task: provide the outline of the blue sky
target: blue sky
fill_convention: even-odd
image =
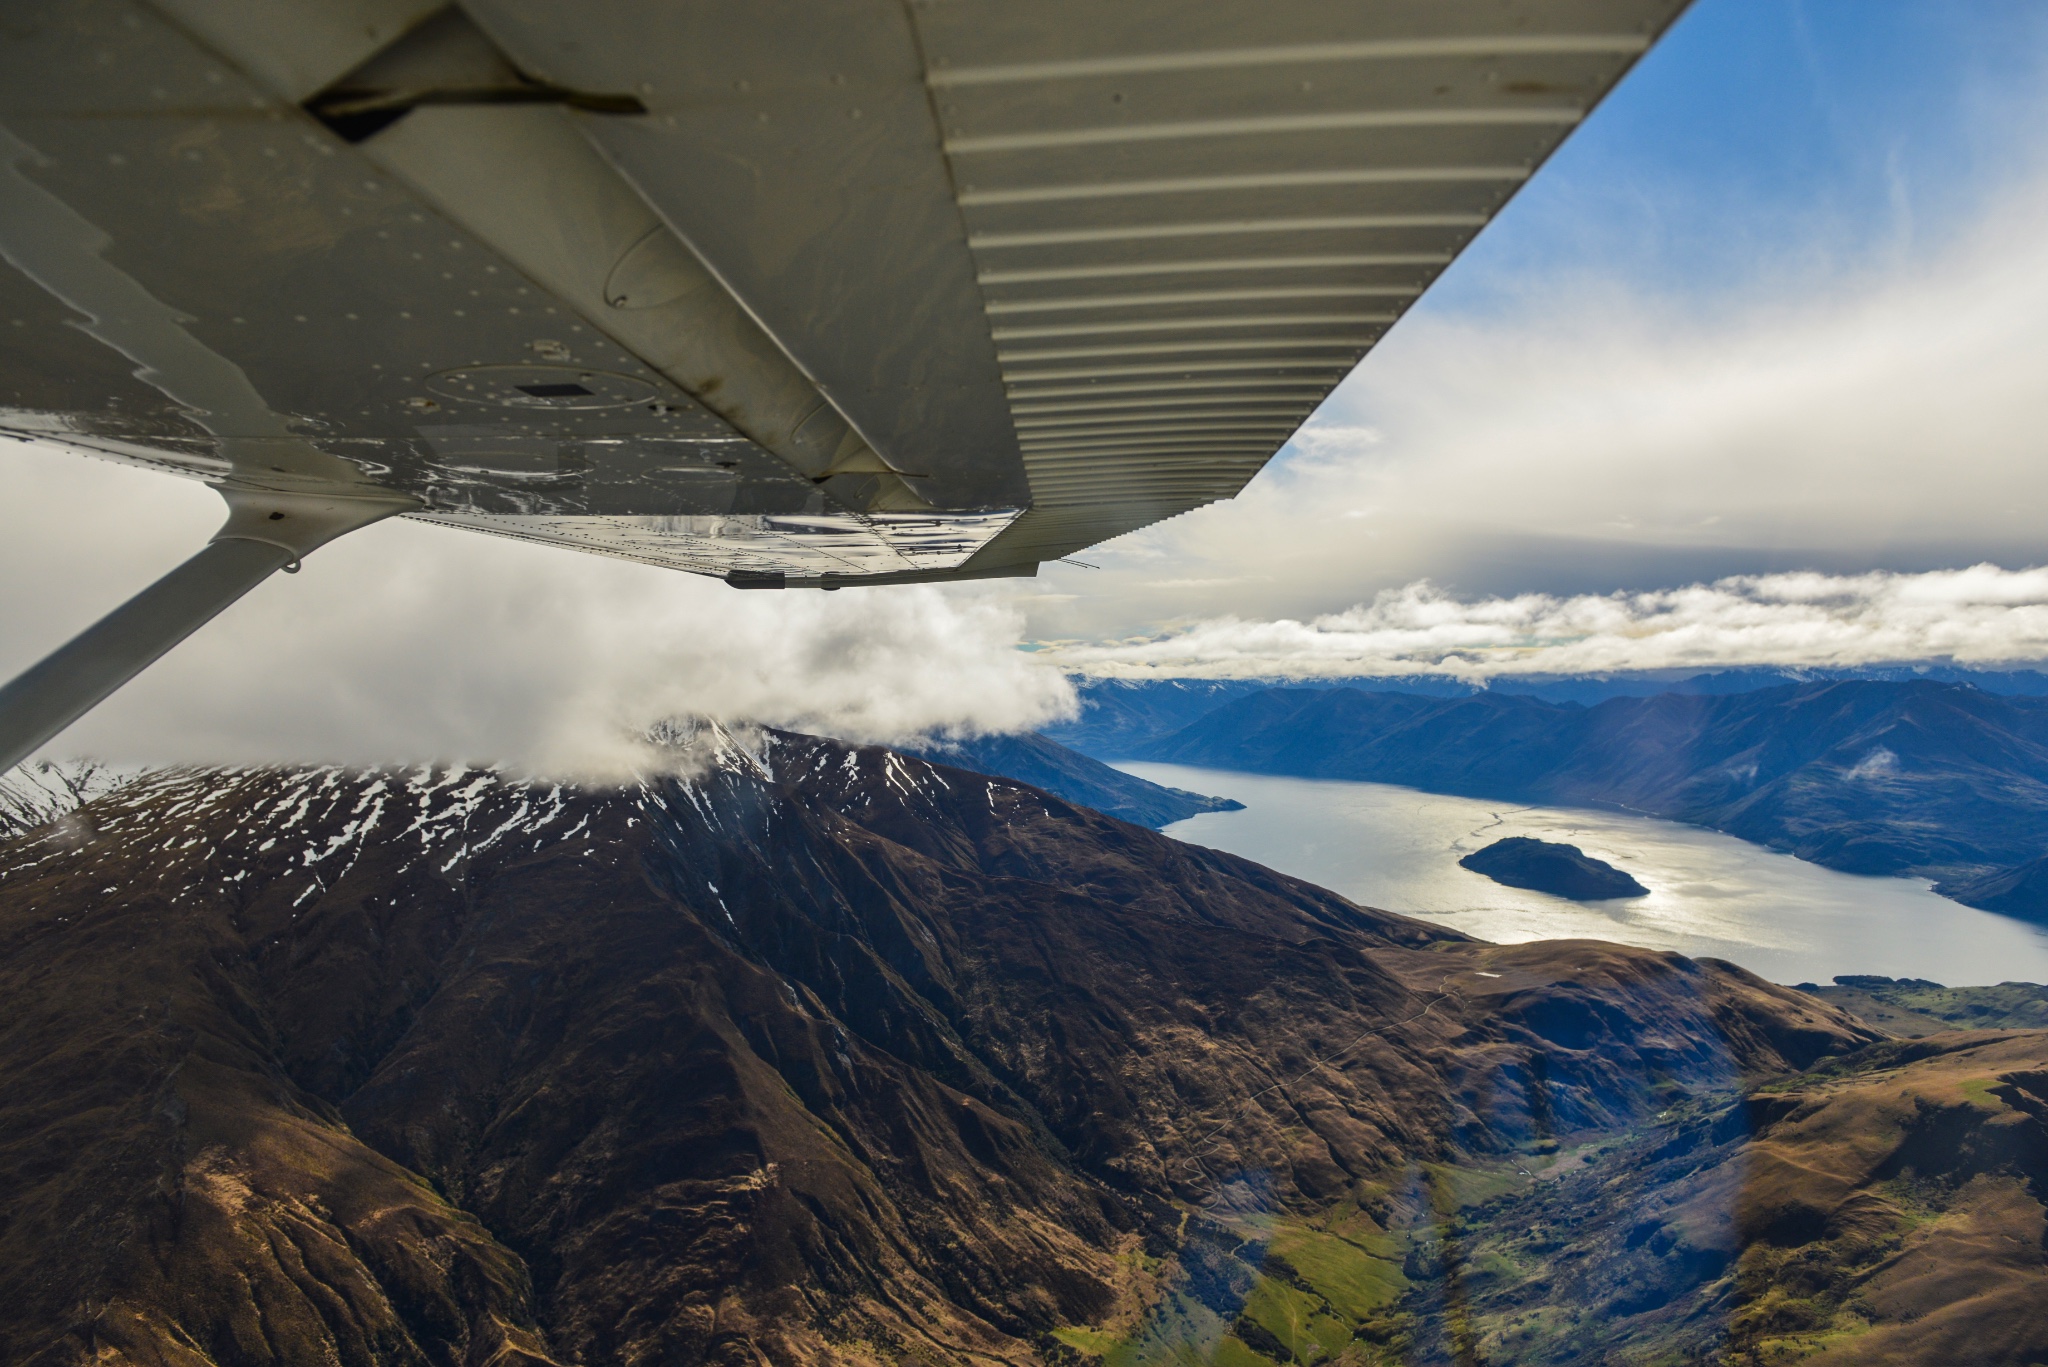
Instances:
[[[1544,275],[1585,271],[1706,304],[1767,285],[1780,271],[1818,272],[1928,251],[1975,223],[1986,197],[2041,157],[2041,86],[2048,69],[2048,5],[2016,0],[1698,0],[1450,271],[1419,307],[1430,312],[1485,315]]]

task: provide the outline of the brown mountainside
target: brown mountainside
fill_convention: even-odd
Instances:
[[[1440,1228],[1540,1184],[1570,1145],[1675,1123],[1741,1088],[1843,1057],[1878,1037],[1833,1007],[1722,965],[1586,942],[1491,947],[1064,803],[1029,787],[804,736],[704,734],[695,774],[602,792],[517,783],[487,772],[183,771],[146,777],[0,849],[0,1285],[0,1359],[45,1364],[978,1364],[1199,1358],[1230,1364],[1471,1352],[1429,1309]],[[1671,1296],[1733,1274],[1708,1260]]]
[[[1664,1124],[1567,1149],[1543,1180],[1440,1222],[1436,1240],[1413,1246],[1457,1295],[1410,1296],[1401,1329],[1425,1362],[1453,1359],[1563,1367],[1585,1363],[1873,1364],[2037,1364],[2048,1360],[2048,1279],[2042,1199],[2048,1187],[2048,1038],[2041,1033],[1949,1032],[1923,1040],[1882,1044],[1772,1085],[1732,1105],[1673,1116]]]

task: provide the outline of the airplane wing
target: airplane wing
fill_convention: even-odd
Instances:
[[[1009,575],[1238,492],[1685,6],[1682,0],[359,0],[52,0],[8,14],[0,57],[0,436],[51,442],[208,481],[230,504],[229,522],[199,555],[0,691],[0,767],[12,764],[263,578],[345,531],[395,515],[715,575],[739,587],[846,586]]]
[[[1,429],[226,483],[294,491],[372,486],[418,501],[413,517],[764,584],[842,584],[1012,573],[1237,492],[1673,19],[1683,0],[1120,0],[614,0],[597,7],[554,0],[62,0],[14,18],[0,61]]]

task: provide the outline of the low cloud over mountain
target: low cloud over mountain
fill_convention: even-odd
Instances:
[[[54,750],[124,761],[299,762],[491,761],[561,775],[608,779],[656,761],[641,740],[650,725],[683,714],[809,728],[863,741],[1029,729],[1063,713],[1072,699],[1066,678],[1014,649],[1022,619],[998,600],[923,588],[744,594],[698,576],[394,520],[341,539],[307,558],[303,574],[267,581],[59,738]],[[199,547],[220,523],[221,502],[205,487],[59,453],[0,450],[0,469],[24,494],[0,503],[0,573],[38,589],[0,601],[0,678],[8,677]],[[97,528],[90,556],[82,553],[75,527]]]
[[[2048,657],[2048,569],[2009,571],[1987,563],[1963,570],[1838,576],[1809,572],[1740,576],[1667,590],[1562,596],[1532,593],[1506,598],[1460,598],[1424,581],[1381,592],[1370,603],[1310,619],[1260,621],[1228,617],[1199,621],[1147,639],[1063,647],[1054,658],[1089,673],[1135,677],[1254,678],[1332,678],[1437,674],[1463,679],[1760,665],[1837,667],[1910,660],[1943,659],[1978,665],[2012,664]]]

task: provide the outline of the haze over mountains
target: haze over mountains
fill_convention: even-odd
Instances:
[[[1500,691],[1442,694],[1340,687],[1269,688],[1203,696],[1162,686],[1093,686],[1081,721],[1055,733],[1096,752],[1205,767],[1397,784],[1445,793],[1570,806],[1609,806],[1718,829],[1846,872],[1914,875],[1937,879],[1937,890],[1974,906],[2041,920],[2048,911],[2048,699],[2019,691],[2039,676],[2006,679],[2010,693],[1923,678],[1817,680],[1733,692],[1717,686],[1740,681],[1709,676],[1684,691],[1612,696],[1589,705]],[[1143,730],[1148,715],[1180,726]]]
[[[1966,1344],[2048,1353],[2048,1267],[1997,1252],[2044,1218],[2046,1035],[1956,1035],[1902,1054],[1849,1015],[1727,965],[1585,941],[1494,947],[1073,806],[1032,787],[807,736],[704,733],[693,776],[583,792],[473,771],[185,770],[150,775],[0,844],[0,1283],[0,1358],[31,1363],[308,1364],[1046,1364],[1590,1361],[1612,1353],[1746,1352],[1865,1325],[1836,1362],[1959,1353]],[[1818,1281],[1788,1298],[1777,1270],[1792,1257]],[[1930,1307],[1930,1277],[1968,1282]]]

